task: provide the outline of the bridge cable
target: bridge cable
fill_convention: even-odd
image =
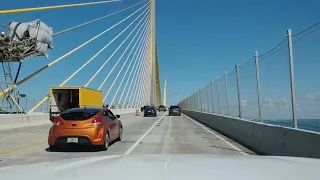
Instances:
[[[136,78],[139,74],[139,72],[141,68],[142,63],[142,59],[140,58],[139,57],[139,62],[138,62],[136,67],[135,70],[134,75],[131,80],[130,82],[132,82],[135,78],[136,80]],[[125,104],[127,103],[127,105],[126,109],[128,109],[129,103],[127,102],[127,98],[126,100],[125,98],[123,102],[122,104],[123,104],[121,108],[122,109],[124,109]],[[125,88],[122,93],[122,94],[126,92],[127,96],[125,97],[128,98],[127,97],[130,92],[131,88],[132,87],[128,88],[127,92]],[[127,81],[127,83],[128,83],[131,77],[129,77]],[[131,93],[133,93],[132,90]]]
[[[144,52],[144,57],[142,59],[141,68],[140,72],[135,81],[136,83],[134,85],[132,90],[131,95],[128,102],[129,104],[134,105],[135,103],[135,98],[139,91],[138,92],[138,88],[141,88],[141,84],[142,74],[144,70],[144,63],[146,60],[148,56],[148,54],[147,50],[145,54]]]
[[[146,63],[149,55],[150,45],[150,43],[149,45],[150,39],[148,39],[148,46],[146,47],[146,51],[145,51],[142,64],[141,69],[141,71],[139,75],[136,80],[135,79],[135,83],[133,87],[133,92],[135,93],[131,93],[130,97],[128,102],[131,104],[133,104],[134,103],[137,91],[137,87],[140,83],[141,82],[141,78],[143,74],[145,70],[145,61]],[[140,77],[139,80],[138,77],[139,77]],[[150,34],[150,31],[149,32]]]
[[[124,41],[122,41],[122,42],[112,54],[102,65],[96,72],[89,80],[85,85],[84,87],[87,87],[91,82],[100,72],[104,67],[116,53],[122,46],[130,36],[133,32],[132,30],[129,35],[128,35]],[[141,17],[145,11],[149,9],[148,7],[147,9],[146,9],[133,21],[127,26],[124,30],[128,29],[131,25]],[[147,14],[146,12],[145,16]]]
[[[134,93],[134,97],[132,103],[132,104],[137,105],[138,101],[138,98],[140,94],[142,89],[143,89],[144,76],[140,76],[139,79],[139,80],[137,84],[136,92]],[[141,74],[145,74],[144,73],[146,69],[147,68],[143,68],[143,73]],[[146,61],[147,58],[146,58],[145,59],[144,61]],[[146,57],[149,57],[147,55],[146,55]]]
[[[123,82],[124,78],[122,78],[122,80],[118,88],[111,101],[111,105],[113,103],[115,99],[118,94],[120,88]],[[110,91],[112,88],[115,82],[115,80],[114,80],[111,86],[112,87],[110,87],[108,92],[110,92]],[[118,74],[119,76],[119,73]],[[120,103],[120,100],[119,101]]]
[[[73,27],[63,30],[53,34],[53,36],[57,36],[73,30],[83,27],[90,24],[101,20],[114,15],[119,14],[119,13],[130,9],[148,0],[142,0],[144,1],[135,4],[131,6],[118,11],[112,13],[101,17],[84,23],[79,25],[77,25]]]
[[[128,103],[132,105],[133,105],[133,101],[134,102],[137,90],[137,86],[141,80],[142,75],[145,70],[145,62],[147,61],[149,54],[148,56],[149,52],[149,46],[150,48],[149,40],[151,39],[148,39],[148,47],[147,45],[146,50],[143,57],[142,56],[142,61],[140,70],[139,74],[135,80],[135,84],[133,86],[132,91],[130,95]],[[139,79],[137,78],[140,77]]]
[[[135,71],[133,75],[133,78],[131,79],[129,87],[127,92],[126,95],[124,102],[124,104],[126,104],[128,96],[132,86],[132,83],[136,80],[138,75],[139,75],[142,68],[142,54],[143,52],[141,51],[139,59],[141,59],[141,62],[139,66],[139,70]],[[148,48],[147,47],[146,43],[145,45],[144,43],[144,49]],[[129,101],[127,102],[130,102],[131,95],[129,99]],[[129,103],[128,103],[127,108],[128,108]],[[132,93],[131,94],[132,96]]]
[[[72,54],[81,48],[88,44],[102,35],[109,31],[123,22],[128,19],[132,16],[138,12],[148,4],[147,4],[140,8],[136,11],[120,21],[111,27],[99,34],[89,40],[77,47],[63,55],[57,59],[46,65],[36,71],[18,82],[10,87],[1,92],[0,91],[0,96],[1,96],[11,90],[24,83],[38,74],[48,68],[60,61],[64,59],[66,57]]]
[[[121,0],[109,0],[107,1],[90,2],[86,3],[71,4],[63,5],[47,6],[43,7],[29,8],[16,9],[8,10],[0,10],[0,15],[3,14],[21,13],[26,12],[37,11],[53,9],[65,8],[72,7],[86,6],[91,5],[102,4],[114,2],[118,2]]]
[[[127,62],[134,49],[132,48],[131,52],[130,52],[122,66],[115,78],[112,83],[103,99],[103,101],[104,103],[106,99],[114,85],[123,69]],[[118,94],[115,94],[110,104],[113,104],[113,102],[115,98],[115,96]],[[147,18],[145,24],[144,22],[145,30],[147,26],[146,25],[147,21],[148,23]],[[135,47],[138,42],[139,41],[137,41],[136,40]],[[139,38],[140,38],[143,33],[141,33]],[[140,32],[140,29],[139,30]]]
[[[124,30],[115,37],[106,45],[101,49],[85,63],[71,75],[59,85],[59,87],[63,86],[77,74],[92,61],[104,50],[118,38],[125,30]],[[46,96],[46,97],[42,99],[39,103],[30,110],[27,112],[33,112],[42,104],[50,97],[48,96]],[[108,29],[116,27],[114,26],[112,27],[111,27]]]
[[[143,74],[144,79],[144,83],[145,93],[144,95],[147,103],[150,100],[148,100],[150,97],[151,88],[150,85],[151,81],[150,78],[148,82],[148,77],[152,77],[151,76],[150,72],[151,74],[150,67],[151,67],[149,62],[151,59],[151,49],[152,47],[150,46],[148,50],[149,61],[146,61],[145,63],[146,69],[150,69]],[[151,42],[149,43],[151,44]]]
[[[141,86],[140,90],[139,90],[138,94],[137,98],[138,96],[137,100],[136,105],[137,103],[138,107],[141,105],[144,97],[145,91],[145,84],[144,77],[141,77],[143,80],[140,86]]]
[[[145,83],[146,85],[145,76],[146,78],[145,73],[147,69],[147,67],[145,67],[143,73],[143,74],[140,78],[140,84],[139,82],[140,86],[138,91],[137,89],[137,94],[135,94],[136,97],[134,99],[134,103],[137,104],[138,102],[139,95],[140,95],[143,90],[144,88],[145,90]],[[147,59],[149,51],[148,52],[146,55],[145,62],[147,62]]]
[[[129,74],[128,80],[127,80],[122,93],[120,97],[120,100],[118,101],[121,101],[124,94],[126,90],[127,86],[129,82],[129,81],[132,82],[138,71],[142,60],[141,59],[141,55],[143,50],[146,46],[147,41],[145,40],[143,43],[143,44],[139,50],[139,51],[137,56],[134,55],[134,58],[136,58],[135,62],[133,66],[135,67],[133,68],[132,68]],[[125,98],[123,105],[121,109],[125,108],[124,107],[124,105],[126,101],[128,94],[127,95]],[[133,70],[135,70],[133,75],[132,78],[131,77]],[[129,94],[129,89],[128,92]],[[148,35],[149,37],[149,34]],[[136,63],[137,62],[139,63]],[[131,81],[130,80],[131,79]]]
[[[135,82],[135,83],[132,89],[131,90],[130,97],[131,97],[136,94],[136,88],[137,90],[136,86],[139,82],[140,78],[138,77],[141,77],[143,67],[143,63],[142,63],[139,70],[139,75],[138,73],[134,82]],[[129,97],[128,104],[129,106],[130,104],[131,109],[134,104],[133,103],[133,98],[132,101]],[[142,62],[144,61],[143,59],[145,58],[142,58]]]
[[[147,77],[150,77],[146,75],[142,78],[144,78],[144,84],[143,88],[144,86],[143,92],[144,98],[143,96],[143,101],[146,102],[147,102],[148,92],[147,93],[148,89],[148,86],[149,82],[147,82]],[[149,52],[148,56],[150,56],[150,51],[147,52]],[[149,62],[148,64],[150,64]]]
[[[128,58],[129,60],[129,55],[127,58],[127,59],[126,59],[118,73],[110,87],[105,96],[103,99],[103,101],[105,101],[110,92],[114,85],[116,81],[123,69],[127,62]],[[115,66],[113,68],[109,73],[107,77],[109,76],[112,71],[113,71]],[[122,57],[126,51],[121,55],[120,59],[121,57],[122,59]],[[148,22],[146,18],[146,22],[144,24],[145,26],[147,22]],[[133,48],[130,53],[130,56],[131,54],[133,50]],[[130,47],[131,42],[129,45]],[[104,80],[103,85],[105,82]],[[105,81],[107,79],[106,77]],[[147,27],[146,25],[145,28]],[[137,40],[136,43],[138,42]],[[113,103],[112,101],[111,104]]]
[[[133,42],[140,31],[145,23],[147,23],[148,18],[147,18],[149,13],[147,13],[138,23],[132,31],[133,32],[129,34],[128,37],[132,36],[131,35],[141,23],[144,19],[145,22],[141,25],[139,29],[135,35],[131,40],[131,41],[127,46],[125,50],[123,52],[119,58],[116,62],[115,64],[109,72],[108,74],[100,85],[98,89],[98,90],[102,90],[101,89],[111,74],[117,66],[129,48],[130,46]],[[119,50],[120,48],[122,46],[119,46]],[[127,40],[125,38],[125,41],[123,43]],[[116,52],[118,49],[115,51]]]
[[[125,73],[122,78],[115,93],[113,98],[112,99],[110,104],[113,104],[114,101],[117,96],[122,85],[124,81],[127,76],[128,71],[131,67],[132,70],[131,66],[133,62],[135,57],[133,56],[131,59],[131,60],[125,72]],[[143,46],[140,46],[142,42],[146,38],[147,34],[145,34],[143,38],[141,40],[138,46],[139,46],[140,49]],[[121,100],[120,97],[118,103],[119,101],[118,105],[117,103],[116,110],[119,106],[119,103],[122,103],[121,102],[122,98]],[[139,51],[138,50],[138,49],[137,47],[135,52]],[[135,65],[137,61],[135,61],[133,65]],[[129,58],[131,54],[130,52],[130,55],[126,58]],[[129,77],[127,80],[128,83],[129,79]],[[111,87],[112,89],[112,87],[114,83],[113,83]]]
[[[128,83],[131,78],[131,75],[134,69],[136,70],[138,66],[137,62],[141,62],[136,57],[138,51],[142,51],[141,50],[143,47],[143,43],[145,43],[147,38],[148,34],[145,34],[144,38],[139,42],[138,47],[135,51],[133,57],[132,55],[131,61],[128,68],[127,69],[124,76],[123,77],[117,91],[119,90],[123,82],[126,77],[127,73],[131,66],[132,62],[134,62],[134,64],[133,64],[130,72],[128,77],[124,88],[119,99],[119,102],[121,102],[123,95],[126,89],[126,87]],[[116,107],[117,110],[119,104]],[[150,27],[150,24],[149,25]]]
[[[138,49],[136,49],[136,51],[133,56],[129,65],[125,73],[122,78],[117,90],[116,91],[116,92],[111,102],[112,103],[115,99],[118,94],[119,91],[122,85],[122,84],[127,76],[128,71],[131,66],[132,63],[134,58],[135,58],[135,55]],[[146,33],[147,31],[147,29],[145,29],[145,34],[143,38],[141,40],[138,46],[141,48],[142,48],[142,42],[145,42],[146,39],[148,34]],[[122,92],[122,93],[119,99],[119,102],[121,102],[123,94],[125,90],[124,88]],[[136,59],[136,60],[133,65],[134,67],[135,65],[139,60]],[[128,79],[127,77],[127,81],[126,85],[129,81],[130,77]],[[151,25],[150,20],[147,26],[149,27],[150,23]],[[117,104],[116,109],[119,107]]]
[[[139,69],[138,67],[134,74],[130,82],[130,85],[127,91],[126,96],[124,102],[125,105],[127,102],[127,106],[126,108],[127,110],[129,105],[129,101],[127,101],[127,100],[129,93],[132,94],[133,92],[133,90],[131,88],[132,83],[135,81],[136,81],[136,80],[139,75],[142,68],[142,66],[143,58],[141,58],[143,53],[143,52],[140,53],[140,57],[137,59],[141,60],[139,62]],[[144,50],[145,48],[147,46],[144,46]],[[122,109],[124,108],[123,106]]]
[[[130,95],[133,95],[132,101],[130,98],[129,103],[130,104],[134,105],[132,104],[135,102],[137,93],[138,91],[138,85],[142,84],[141,83],[142,75],[145,70],[145,66],[142,66],[140,74],[137,78],[135,85],[134,83],[133,91],[134,93]],[[148,56],[146,56],[147,52],[146,54],[145,52],[144,61],[146,61],[146,57]],[[145,64],[144,62],[143,64]],[[141,86],[140,87],[141,89]]]
[[[144,78],[144,76],[142,76],[144,75],[140,76],[139,81],[139,86],[138,84],[139,89],[137,89],[137,92],[135,94],[136,97],[133,98],[133,100],[132,104],[136,104],[135,105],[139,104],[138,99],[142,94],[142,89],[143,91],[145,83]],[[144,62],[148,61],[147,60],[148,54],[148,50],[147,53],[144,59]],[[143,73],[145,71],[145,67],[144,69]]]
[[[135,103],[133,104],[135,104],[135,108],[139,108],[142,96],[142,91],[143,87],[141,85],[137,93],[137,98]],[[142,85],[142,83],[139,84]]]
[[[146,98],[145,96],[147,102],[148,102],[151,96],[151,80],[148,81],[148,77],[151,77],[151,73],[150,69],[152,68],[151,63],[147,62],[146,61],[147,65],[147,69],[148,69],[150,70],[146,72],[148,73],[145,75],[146,82],[147,81],[145,85],[146,91],[147,93],[145,94]],[[149,48],[149,56],[150,56],[152,56],[151,51],[151,45]],[[152,58],[150,57],[150,61]]]
[[[106,98],[110,92],[114,85],[116,81],[123,69],[127,62],[133,51],[135,46],[136,46],[138,42],[137,40],[134,46],[129,54],[126,59],[124,63],[118,73],[113,82],[109,88],[106,95],[105,96],[103,100],[104,102]],[[143,36],[146,36],[147,28],[149,23],[146,23],[143,32],[141,33],[139,38],[138,38],[139,40],[142,36],[142,34],[146,34]],[[113,100],[114,101],[116,96],[117,96],[119,89],[119,88],[118,88],[110,104],[113,104]],[[122,79],[119,86],[120,88],[121,86],[123,82],[124,78],[122,78]],[[127,72],[129,67],[128,67],[126,71],[124,76],[122,77],[125,77],[125,76]],[[130,64],[130,66],[132,62],[131,60]],[[147,21],[145,22],[149,22],[151,21]]]

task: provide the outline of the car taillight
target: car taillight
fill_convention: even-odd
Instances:
[[[61,120],[60,122],[59,118],[57,118],[55,119],[53,124],[55,125],[53,126],[59,126],[61,124]]]
[[[92,122],[92,125],[100,125],[102,122],[103,121],[99,118],[95,118]]]

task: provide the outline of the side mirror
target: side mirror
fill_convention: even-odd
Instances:
[[[117,118],[120,118],[120,115],[116,115]]]

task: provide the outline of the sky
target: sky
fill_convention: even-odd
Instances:
[[[224,74],[233,71],[236,64],[242,65],[253,58],[254,51],[258,51],[260,55],[271,49],[286,37],[287,29],[292,29],[293,34],[303,30],[320,20],[318,9],[320,2],[316,0],[280,0],[258,1],[250,0],[236,1],[224,0],[180,1],[156,0],[156,36],[158,49],[161,84],[163,89],[163,79],[167,76],[167,105],[176,104],[200,88]],[[108,42],[130,22],[128,21],[65,59],[19,87],[20,92],[26,93],[31,98],[35,98],[37,102],[48,93],[50,86],[55,86],[59,84]],[[0,24],[6,24],[11,20],[23,22],[39,19],[54,28],[56,32],[129,6],[140,0],[123,0],[119,2],[83,7],[4,15],[0,16]],[[319,32],[315,32],[294,46],[297,94],[303,102],[309,97],[307,104],[319,96],[319,88],[315,85],[320,74],[315,68],[314,64],[319,57]],[[106,29],[134,11],[133,9],[128,11],[66,34],[54,38],[54,49],[49,52],[49,58],[38,57],[24,61],[20,79],[59,57],[73,48]],[[287,48],[284,49],[260,62],[260,71],[262,99],[267,103],[281,101],[290,102],[290,91]],[[242,100],[256,103],[255,66],[252,62],[240,70]],[[66,85],[84,85],[87,80],[106,59],[121,42],[125,36],[123,36],[73,79]],[[53,2],[36,0],[26,2],[8,1],[2,3],[1,9],[8,9],[74,3],[80,2],[76,0],[57,0]],[[89,87],[96,89],[113,66],[107,66]],[[229,78],[231,99],[236,100],[235,74],[233,72]],[[108,89],[108,85],[112,83],[112,75],[103,88],[104,94]],[[114,64],[121,53],[117,53],[110,62]],[[308,107],[301,102],[299,106]],[[89,0],[82,0],[81,2],[89,2]],[[111,94],[116,91],[112,89]],[[115,71],[119,70],[118,66]]]

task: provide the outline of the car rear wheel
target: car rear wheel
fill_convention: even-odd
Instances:
[[[105,136],[105,140],[103,145],[101,146],[100,147],[101,150],[106,151],[108,149],[110,141],[110,137],[108,131]]]

